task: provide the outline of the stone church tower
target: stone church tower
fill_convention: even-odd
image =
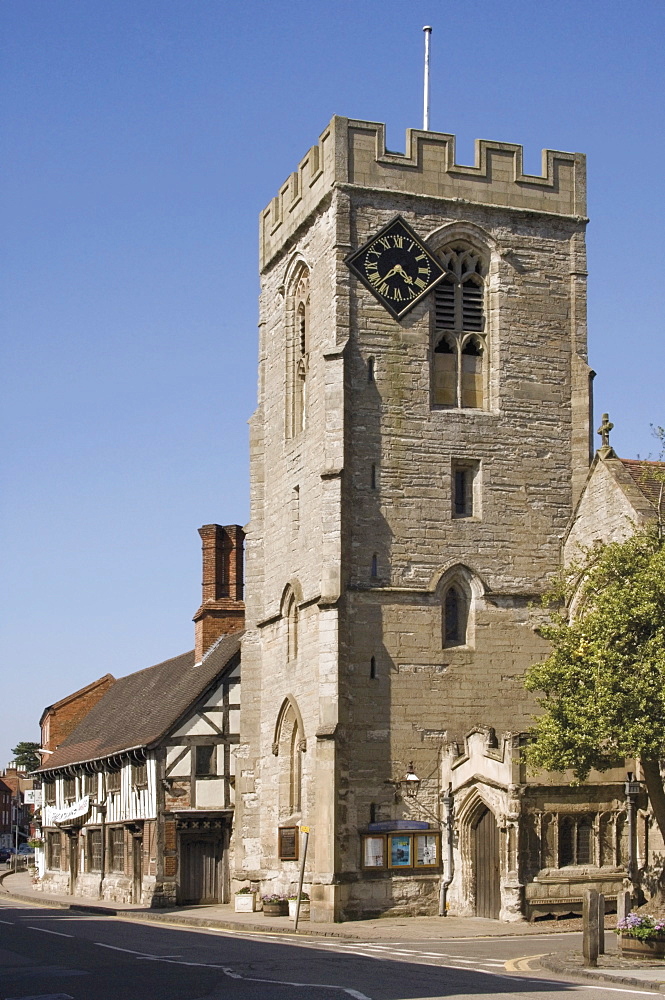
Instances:
[[[522,672],[545,653],[530,604],[559,565],[561,540],[587,476],[590,462],[590,374],[586,350],[585,166],[582,155],[545,150],[541,177],[523,174],[521,146],[478,141],[475,166],[456,165],[453,135],[410,130],[405,155],[386,151],[384,125],[336,117],[260,217],[261,290],[258,406],[251,422],[251,512],[246,555],[247,630],[242,646],[243,716],[237,778],[236,880],[260,884],[263,892],[286,891],[297,882],[302,824],[311,830],[305,870],[314,920],[336,920],[388,912],[436,913],[443,899],[453,911],[517,918],[524,910],[526,828],[522,820],[526,783],[516,735],[528,728],[534,705],[522,687]],[[440,265],[440,281],[398,320],[345,262],[399,215]],[[455,793],[455,835],[446,809]]]

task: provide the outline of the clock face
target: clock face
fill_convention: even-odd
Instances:
[[[435,286],[445,273],[440,264],[401,217],[397,216],[394,220],[378,232],[362,247],[347,257],[346,262],[350,269],[370,290],[386,309],[397,319],[401,318]]]

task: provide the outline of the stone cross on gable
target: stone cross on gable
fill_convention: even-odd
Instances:
[[[609,435],[615,425],[611,422],[610,422],[608,413],[602,413],[602,421],[600,426],[596,432],[601,436],[602,448],[604,450],[610,450]]]

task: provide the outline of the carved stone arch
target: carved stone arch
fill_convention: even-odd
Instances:
[[[301,752],[306,752],[306,740],[303,721],[297,702],[294,696],[290,694],[285,697],[278,713],[273,738],[272,751],[275,756],[278,756],[280,751],[280,742],[282,735],[282,728],[286,717],[290,709],[293,713],[300,737],[299,744],[299,748]]]
[[[284,699],[278,715],[273,742],[273,752],[277,758],[277,769],[279,804],[279,818],[280,822],[298,815],[302,810],[303,765],[302,758],[306,745],[302,718],[296,700],[291,694]]]
[[[285,311],[285,336],[284,349],[286,388],[285,411],[285,438],[290,439],[296,437],[305,427],[307,421],[309,360],[310,356],[310,265],[300,253],[296,253],[287,264],[284,277]]]
[[[493,806],[481,786],[474,785],[470,790],[462,802],[456,808],[457,818],[460,831],[465,827],[473,826],[478,820],[486,809],[494,812]]]
[[[294,295],[298,284],[304,273],[311,274],[311,267],[308,261],[300,251],[296,251],[291,256],[287,262],[284,272],[282,286],[286,295],[290,296]]]
[[[302,587],[298,579],[294,577],[289,580],[284,586],[280,600],[280,614],[284,615],[288,603],[293,595],[298,604],[301,604],[303,600],[303,594]]]
[[[300,615],[299,606],[302,601],[302,592],[298,580],[288,583],[284,589],[280,603],[280,611],[285,629],[286,647],[286,660],[288,664],[297,661],[300,641]]]
[[[488,267],[492,256],[500,254],[500,247],[496,240],[487,230],[473,223],[456,221],[437,228],[427,235],[426,240],[430,248],[435,254],[442,247],[454,242],[468,243],[472,248],[485,257]]]
[[[430,584],[433,591],[437,594],[441,607],[441,639],[442,647],[447,648],[458,646],[468,647],[473,645],[475,631],[475,620],[477,609],[486,589],[479,576],[463,564],[455,563],[433,576]]]

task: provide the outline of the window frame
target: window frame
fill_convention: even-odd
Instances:
[[[219,777],[218,771],[217,752],[217,744],[205,743],[207,744],[197,744],[193,747],[194,753],[194,777],[197,779],[215,778]],[[203,757],[203,750],[209,755],[207,764],[208,770],[202,770],[200,763],[200,756]]]
[[[92,872],[101,872],[103,865],[103,837],[102,828],[92,828],[87,831],[86,855],[87,871]]]
[[[470,244],[462,237],[447,242],[437,250],[435,255],[447,273],[434,290],[431,311],[431,337],[430,376],[431,408],[437,410],[485,410],[489,407],[488,349],[488,323],[489,317],[488,300],[488,253]],[[452,402],[442,400],[446,392],[443,385],[445,366],[436,360],[437,353],[452,357],[449,371],[452,393]],[[465,372],[464,357],[480,356],[480,372]],[[480,405],[469,405],[468,394],[478,394],[477,376],[480,375]],[[465,296],[464,289],[472,285],[482,290],[479,296]],[[479,322],[465,322],[477,309],[479,313]],[[439,348],[444,342],[450,349],[442,352]],[[474,262],[471,270],[463,269],[468,262]],[[470,344],[475,345],[476,351],[467,350]],[[452,288],[452,296],[445,291]]]
[[[147,788],[148,784],[147,763],[148,762],[144,761],[141,763],[132,763],[131,768],[131,783],[132,787],[138,789]]]
[[[124,874],[125,868],[125,834],[124,827],[120,826],[113,826],[109,828],[109,870],[111,873]],[[120,861],[117,859],[120,855]]]
[[[116,794],[120,793],[122,785],[122,768],[106,771],[106,791],[110,794]]]
[[[481,520],[481,460],[473,459],[452,457],[451,462],[451,519],[456,521],[465,520]],[[462,497],[460,503],[459,492],[459,477],[463,477]]]
[[[47,834],[47,862],[49,870],[62,870],[62,836],[60,831],[49,831]],[[57,858],[57,865],[55,862]]]

